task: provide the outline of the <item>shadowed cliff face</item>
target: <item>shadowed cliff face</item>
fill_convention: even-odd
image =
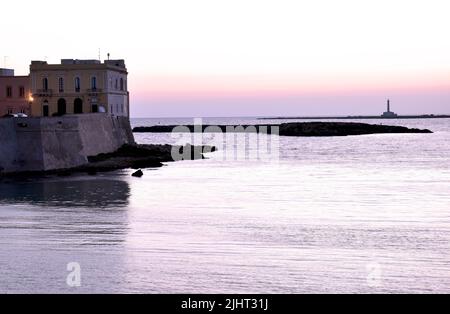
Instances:
[[[127,181],[105,179],[85,178],[69,180],[62,180],[57,178],[49,179],[44,178],[25,181],[11,180],[8,182],[0,182],[0,203],[9,203],[38,205],[56,207],[84,207],[95,208],[124,207],[128,205],[128,200],[130,196],[130,189]]]

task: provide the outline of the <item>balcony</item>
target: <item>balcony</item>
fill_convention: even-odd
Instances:
[[[49,89],[39,89],[36,91],[36,95],[42,97],[51,97],[53,94],[53,90]]]
[[[87,93],[92,96],[93,94],[94,96],[100,93],[102,93],[102,89],[94,88],[90,89],[87,89]]]

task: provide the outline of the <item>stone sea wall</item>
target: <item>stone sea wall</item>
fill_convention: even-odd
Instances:
[[[123,145],[135,143],[128,118],[124,117],[113,117],[99,113],[100,114],[70,115],[59,117],[25,118],[6,118],[0,119],[0,173],[6,173],[56,170],[76,167],[88,163],[88,157],[104,153],[110,153],[115,151]]]

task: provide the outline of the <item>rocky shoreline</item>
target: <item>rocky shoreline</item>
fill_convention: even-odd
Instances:
[[[96,156],[88,157],[88,163],[82,166],[66,169],[62,169],[46,171],[32,172],[0,173],[0,178],[23,177],[36,177],[48,175],[67,176],[78,173],[85,173],[91,175],[99,173],[125,169],[134,169],[138,170],[148,168],[157,168],[162,167],[164,162],[171,162],[183,160],[191,160],[204,159],[204,153],[213,152],[217,149],[213,146],[193,146],[189,144],[183,146],[161,145],[125,144],[115,152],[106,154],[101,154]],[[181,158],[174,160],[173,151]]]
[[[215,133],[219,132],[250,133],[266,133],[271,134],[278,126],[279,136],[299,136],[312,137],[335,136],[367,135],[370,134],[407,133],[434,133],[426,129],[417,129],[400,126],[378,125],[362,123],[342,122],[302,122],[300,123],[286,123],[278,125],[221,125],[217,126],[205,125],[187,125],[182,127],[171,125],[161,125],[145,127],[135,127],[132,132],[139,133],[161,133],[182,132],[186,133],[193,132],[198,132]]]
[[[78,167],[46,171],[28,172],[0,173],[0,178],[19,177],[27,177],[51,175],[66,176],[77,173],[86,173],[93,176],[98,173],[124,169],[134,169],[157,168],[162,167],[163,163],[184,160],[204,159],[204,153],[217,151],[214,146],[193,146],[188,144],[184,146],[132,144],[125,144],[115,152],[88,157],[88,163]],[[360,135],[394,133],[434,133],[426,129],[416,129],[399,126],[379,125],[360,123],[334,122],[304,122],[302,123],[287,123],[279,125],[231,125],[211,126],[207,125],[199,126],[189,125],[182,128],[177,128],[179,126],[163,126],[137,127],[132,130],[136,133],[164,133],[171,132],[177,127],[176,132],[228,132],[265,133],[269,134],[273,133],[282,136],[315,137]],[[139,177],[143,173],[138,171],[133,175]]]
[[[346,136],[359,135],[380,134],[403,133],[434,133],[427,129],[423,129],[409,128],[401,126],[380,125],[360,123],[334,122],[308,122],[306,123],[288,123],[280,125],[280,136],[308,136],[312,137],[314,136],[318,137],[329,136]]]

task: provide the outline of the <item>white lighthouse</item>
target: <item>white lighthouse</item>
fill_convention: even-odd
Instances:
[[[394,118],[398,117],[398,115],[390,110],[390,101],[388,98],[387,103],[387,111],[382,114],[382,117],[385,118]]]

